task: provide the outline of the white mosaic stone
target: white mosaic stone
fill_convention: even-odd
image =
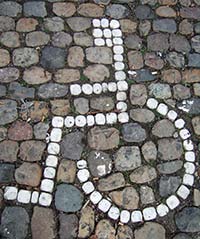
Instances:
[[[112,47],[113,45],[113,43],[111,39],[106,39],[106,44],[108,47]]]
[[[100,210],[105,213],[108,211],[111,206],[111,202],[106,199],[103,199],[99,202],[98,206],[99,210]]]
[[[183,179],[183,184],[190,186],[193,186],[194,182],[194,176],[190,174],[184,174]]]
[[[162,103],[160,103],[157,108],[157,110],[156,108],[157,112],[164,116],[168,113],[168,106],[166,104]]]
[[[174,195],[171,195],[171,196],[167,198],[166,203],[168,207],[172,210],[176,208],[176,206],[177,208],[180,203],[179,199]]]
[[[52,120],[52,126],[55,127],[59,128],[63,127],[64,123],[64,121],[63,117],[55,116],[54,116]]]
[[[48,155],[46,161],[46,166],[53,167],[55,167],[56,168],[58,164],[58,158],[56,156],[52,155]]]
[[[54,185],[54,181],[49,179],[43,179],[41,182],[41,184],[40,189],[43,191],[52,193],[51,192],[53,191]]]
[[[117,101],[125,101],[127,98],[127,96],[126,92],[117,92],[116,97]]]
[[[59,128],[53,128],[50,135],[50,140],[54,142],[60,142],[62,137],[62,130]]]
[[[70,85],[70,90],[71,94],[77,96],[81,94],[82,90],[81,91],[81,86],[78,84],[72,84],[74,85]]]
[[[86,169],[80,169],[77,174],[77,176],[80,182],[86,182],[90,176],[90,174],[88,170]]]
[[[97,125],[105,125],[106,121],[105,115],[102,113],[97,113],[95,116],[95,121]]]
[[[130,219],[130,212],[127,210],[122,210],[120,214],[120,222],[123,223],[128,223]]]
[[[184,140],[183,143],[183,147],[186,149],[184,150],[190,151],[194,149],[194,146],[192,141],[187,139],[188,140]]]
[[[102,90],[105,94],[108,90],[108,84],[104,82],[103,84],[102,82]]]
[[[107,38],[111,38],[112,34],[111,30],[109,29],[104,29],[103,32],[104,37]]]
[[[166,216],[168,214],[169,210],[169,209],[165,204],[161,203],[162,204],[158,205],[156,209],[157,209],[157,212],[160,217]]]
[[[81,115],[77,115],[79,116],[76,116],[75,121],[75,125],[78,127],[84,127],[85,126],[87,122],[85,116]]]
[[[94,204],[100,203],[98,202],[102,199],[102,195],[97,191],[95,191],[91,193],[90,198],[91,202]]]
[[[123,42],[122,38],[118,37],[114,37],[116,38],[113,38],[113,41],[114,45],[122,45],[123,43]]]
[[[129,122],[129,116],[127,112],[122,112],[118,114],[118,121],[121,123],[125,123]]]
[[[94,27],[100,27],[101,25],[101,23],[99,19],[93,19],[93,21],[92,22]]]
[[[55,155],[59,154],[60,150],[60,145],[57,143],[49,143],[48,146],[47,150],[49,154],[51,154]]]
[[[112,19],[110,22],[110,27],[113,29],[119,28],[120,26],[120,24],[118,20]]]
[[[105,44],[105,40],[102,38],[98,38],[94,40],[94,44],[97,46],[104,46]]]
[[[97,28],[93,30],[93,36],[96,38],[101,38],[103,35],[103,31],[99,28]]]
[[[175,127],[179,129],[183,128],[185,124],[185,121],[182,119],[177,119],[174,124],[175,124]]]
[[[55,178],[56,172],[55,168],[50,167],[46,167],[44,171],[44,177],[50,179],[51,179]]]
[[[116,29],[112,30],[112,33],[113,37],[121,37],[122,35],[122,31],[119,29]]]
[[[126,79],[126,75],[124,71],[119,71],[115,72],[115,79],[118,81],[122,81]]]
[[[190,174],[194,174],[195,170],[195,165],[194,164],[190,162],[186,162],[184,165],[185,171],[185,173]]]
[[[30,191],[21,189],[21,191],[20,189],[17,197],[17,201],[21,203],[28,204],[30,202],[31,196],[31,192]]]
[[[125,66],[123,62],[115,62],[114,65],[116,71],[124,70]]]
[[[117,90],[117,84],[114,82],[109,82],[108,85],[108,91],[112,92],[116,92]]]
[[[191,135],[189,131],[190,130],[188,130],[184,128],[185,129],[181,129],[179,133],[180,137],[184,140],[189,138]]]
[[[85,160],[81,160],[77,161],[77,168],[79,169],[83,169],[87,167],[87,161]]]
[[[133,223],[142,222],[143,220],[142,212],[138,210],[137,211],[133,211],[131,215],[131,220]]]
[[[145,208],[143,211],[143,216],[145,221],[149,221],[155,219],[157,215],[156,209],[153,207],[147,207],[149,208]]]
[[[107,113],[106,116],[106,123],[109,124],[115,124],[117,121],[117,114],[113,112],[109,113]]]
[[[167,115],[168,119],[172,121],[173,121],[177,118],[178,114],[173,110],[170,110]]]
[[[118,81],[117,83],[117,87],[119,91],[124,91],[128,90],[128,83],[125,81]]]
[[[95,83],[93,86],[93,90],[94,94],[101,94],[102,92],[102,85],[98,83]]]
[[[85,182],[82,186],[82,188],[86,195],[90,194],[91,193],[95,190],[93,183],[89,181],[90,182]]]
[[[146,103],[148,108],[151,109],[156,109],[158,105],[158,101],[157,100],[153,98],[149,98],[147,101],[147,103]]]
[[[185,152],[185,160],[189,162],[195,162],[195,153],[192,151],[187,151],[189,152]]]
[[[101,26],[104,28],[108,28],[109,27],[109,23],[108,19],[104,18],[102,19],[101,20]]]
[[[124,52],[124,48],[121,46],[117,46],[119,45],[115,46],[114,45],[113,50],[114,54],[123,54]]]
[[[18,192],[18,188],[17,188],[13,186],[7,186],[6,188],[5,186],[4,193],[4,199],[7,200],[16,200]]]
[[[52,199],[52,195],[48,193],[42,192],[39,197],[39,204],[43,206],[47,206],[47,207],[51,205]]]
[[[108,215],[111,219],[116,220],[119,218],[120,214],[120,213],[119,209],[115,206],[111,206],[111,207],[108,212]]]
[[[38,191],[34,191],[31,196],[31,203],[35,204],[38,203],[39,196],[39,192]]]
[[[118,102],[116,105],[117,110],[119,110],[121,112],[125,112],[127,109],[127,104],[124,102]]]
[[[183,199],[185,199],[189,196],[190,192],[190,191],[185,185],[181,185],[178,190],[177,193],[177,195]]]
[[[95,119],[93,115],[87,115],[86,119],[88,127],[89,126],[93,126],[95,123]]]
[[[67,116],[65,119],[65,126],[68,128],[70,128],[74,126],[75,122],[75,120],[73,116]]]
[[[122,62],[124,60],[123,55],[117,54],[114,55],[114,60],[120,62]]]
[[[82,86],[82,90],[84,94],[89,95],[91,95],[93,92],[93,88],[91,84],[83,84]]]

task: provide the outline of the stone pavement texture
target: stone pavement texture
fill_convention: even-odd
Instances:
[[[199,167],[200,109],[200,0],[80,0],[0,1],[0,234],[1,239],[71,239],[75,238],[102,239],[200,239],[200,171]]]

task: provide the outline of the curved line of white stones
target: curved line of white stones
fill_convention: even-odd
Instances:
[[[108,213],[108,215],[111,219],[116,220],[120,219],[120,223],[128,223],[131,219],[132,223],[135,223],[145,221],[149,221],[154,219],[158,216],[162,217],[166,215],[171,210],[175,209],[180,203],[179,198],[186,199],[190,193],[189,187],[193,186],[194,182],[195,164],[195,158],[194,147],[192,142],[190,138],[191,136],[190,132],[185,128],[185,121],[178,117],[177,113],[173,110],[169,110],[167,105],[163,103],[159,104],[157,100],[153,98],[149,98],[147,102],[147,107],[152,110],[156,110],[160,115],[165,116],[174,123],[175,127],[179,130],[179,135],[182,140],[182,143],[185,150],[185,164],[184,162],[185,173],[182,180],[182,185],[178,189],[176,193],[170,196],[166,199],[166,203],[161,203],[156,207],[147,207],[142,210],[137,210],[131,211],[125,210],[121,210],[116,206],[112,203],[111,199],[107,197],[103,198],[102,194],[96,190],[92,182],[88,180],[90,176],[90,172],[87,168],[87,162],[84,160],[79,160],[77,163],[77,167],[78,171],[77,176],[79,180],[82,184],[82,188],[86,195],[90,195],[90,200],[94,205],[98,205],[98,209],[105,213]]]

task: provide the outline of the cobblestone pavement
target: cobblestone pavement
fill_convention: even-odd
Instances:
[[[200,172],[199,168],[200,106],[200,0],[108,0],[80,1],[76,0],[4,1],[0,0],[0,194],[0,239],[69,239],[78,238],[103,239],[200,239]]]

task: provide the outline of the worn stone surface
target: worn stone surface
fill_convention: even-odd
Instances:
[[[148,141],[142,146],[141,150],[145,160],[148,162],[153,161],[151,160],[156,160],[157,158],[157,149],[155,143],[152,142],[152,141]]]
[[[155,196],[152,188],[148,186],[141,186],[140,189],[140,193],[141,201],[143,205],[147,205],[155,202]]]
[[[95,82],[101,82],[105,80],[107,78],[109,78],[110,74],[109,70],[105,65],[99,64],[92,64],[94,65],[89,65],[83,72],[85,76],[89,78],[90,81]]]
[[[51,75],[52,77],[51,73],[40,67],[35,67],[35,66],[25,70],[23,76],[23,80],[27,83],[33,85],[42,84],[47,82],[51,80]]]
[[[49,130],[49,124],[47,123],[40,122],[36,124],[35,123],[33,130],[34,135],[36,139],[45,139],[47,135],[47,131]]]
[[[72,17],[67,19],[67,23],[72,30],[75,31],[83,31],[89,28],[90,28],[91,24],[91,22],[90,18],[80,17]]]
[[[57,2],[59,3],[54,3],[53,6],[53,11],[57,16],[66,17],[70,17],[76,12],[76,8],[74,4],[75,3],[67,3]]]
[[[72,36],[69,34],[65,32],[56,32],[52,37],[52,45],[56,47],[59,47],[64,48],[68,46],[72,43]]]
[[[122,135],[123,139],[127,142],[138,142],[136,143],[143,142],[146,138],[146,132],[145,130],[140,124],[136,123],[127,123],[122,126]]]
[[[113,18],[118,19],[124,18],[128,16],[129,14],[129,10],[124,6],[120,4],[113,4],[109,6],[106,9],[106,15]]]
[[[104,219],[99,221],[96,227],[95,233],[95,237],[100,238],[111,239],[115,239],[115,235],[116,231],[114,227],[112,225],[109,220]]]
[[[121,225],[123,226],[119,226],[117,231],[117,235],[116,238],[119,239],[124,239],[124,238],[128,239],[132,239],[133,237],[133,232],[132,230],[129,226],[125,225]]]
[[[131,109],[130,112],[130,117],[135,121],[143,123],[148,123],[154,121],[155,117],[154,113],[151,111],[147,109],[143,109],[137,108],[135,109]]]
[[[0,111],[0,125],[2,125],[10,123],[17,119],[18,115],[17,109],[17,105],[16,101],[12,100],[1,100]]]
[[[68,56],[67,60],[70,67],[83,67],[84,65],[84,53],[82,48],[78,46],[74,46],[69,49]]]
[[[56,83],[47,83],[42,85],[41,85],[38,90],[38,96],[42,98],[42,99],[57,98],[64,97],[68,92],[68,87],[65,85],[58,84]]]
[[[58,168],[57,175],[57,180],[58,182],[73,183],[75,179],[76,173],[76,165],[74,161],[63,159],[60,163]]]
[[[73,239],[77,238],[78,230],[78,217],[74,214],[68,214],[60,213],[59,216],[59,221],[60,225],[59,232],[60,239]]]
[[[160,138],[163,138],[172,137],[175,131],[175,128],[172,122],[166,119],[162,119],[164,120],[157,121],[153,127],[152,130],[152,134]]]
[[[1,44],[7,47],[12,48],[18,47],[20,46],[20,42],[19,35],[17,32],[11,31],[9,32],[3,32],[0,37],[0,40]]]
[[[145,85],[139,84],[133,84],[135,85],[131,85],[130,94],[130,100],[132,105],[137,105],[142,106],[146,103],[147,97],[147,91]]]
[[[33,134],[32,128],[31,125],[23,121],[16,121],[16,122],[12,124],[8,131],[8,138],[12,140],[19,141],[24,140],[28,140],[32,138]]]
[[[103,178],[99,180],[98,185],[98,190],[105,192],[106,191],[111,191],[125,186],[125,181],[124,177],[122,173],[116,173],[112,174],[106,178]]]
[[[130,178],[131,182],[141,184],[152,181],[153,180],[157,177],[157,173],[155,169],[156,168],[154,168],[150,166],[140,166],[140,167],[136,169],[130,174]]]
[[[9,86],[8,91],[11,99],[12,98],[13,98],[17,100],[24,99],[28,98],[26,99],[34,98],[35,94],[35,89],[33,88],[24,87],[20,84],[16,82],[11,82]]]
[[[181,183],[181,178],[178,176],[168,176],[170,177],[165,176],[163,177],[161,177],[159,183],[159,192],[162,197],[166,197],[171,195],[176,192],[176,191],[180,185]]]
[[[55,115],[64,116],[68,114],[70,110],[70,107],[69,100],[57,99],[56,100],[52,100],[50,101],[51,107],[51,112]]]
[[[86,49],[86,59],[91,62],[93,63],[108,64],[112,64],[112,52],[110,48],[106,47],[91,47]]]
[[[98,110],[102,112],[111,111],[114,107],[114,99],[113,101],[112,97],[104,96],[102,97],[95,97],[90,100],[90,104],[91,108],[96,109],[94,110]]]
[[[0,160],[4,161],[5,162],[15,162],[17,159],[18,147],[18,143],[14,141],[9,140],[5,140],[1,142],[0,143]]]
[[[37,50],[36,50],[32,48],[24,47],[26,48],[20,48],[16,49],[13,51],[13,55],[12,60],[13,58],[13,64],[16,66],[24,67],[28,67],[35,64],[39,62],[39,56]]]
[[[0,3],[0,15],[1,15],[12,17],[16,17],[21,14],[22,10],[22,6],[18,3],[17,2],[7,1],[8,2],[4,2]]]
[[[54,80],[58,83],[71,83],[79,80],[80,78],[80,74],[79,70],[75,69],[60,69],[57,71],[56,72],[54,76]]]
[[[104,7],[103,9],[102,7],[92,3],[84,3],[82,4],[78,7],[77,12],[81,15],[87,17],[91,17],[96,18],[94,17],[99,17],[103,16],[104,11]]]
[[[18,79],[19,77],[19,70],[17,68],[11,67],[4,67],[6,68],[2,68],[0,72],[0,82],[3,83],[9,83]]]
[[[85,113],[89,112],[90,108],[89,110],[89,100],[85,98],[82,97],[74,99],[74,106],[76,110],[76,112],[80,113],[81,114],[87,114]]]
[[[1,163],[0,166],[0,183],[2,184],[9,183],[13,183],[14,181],[14,176],[15,166],[11,164],[9,164]]]
[[[168,162],[160,164],[157,165],[157,170],[158,168],[159,173],[164,174],[172,174],[176,172],[182,168],[183,164],[184,163],[180,160],[174,160],[176,161]]]

